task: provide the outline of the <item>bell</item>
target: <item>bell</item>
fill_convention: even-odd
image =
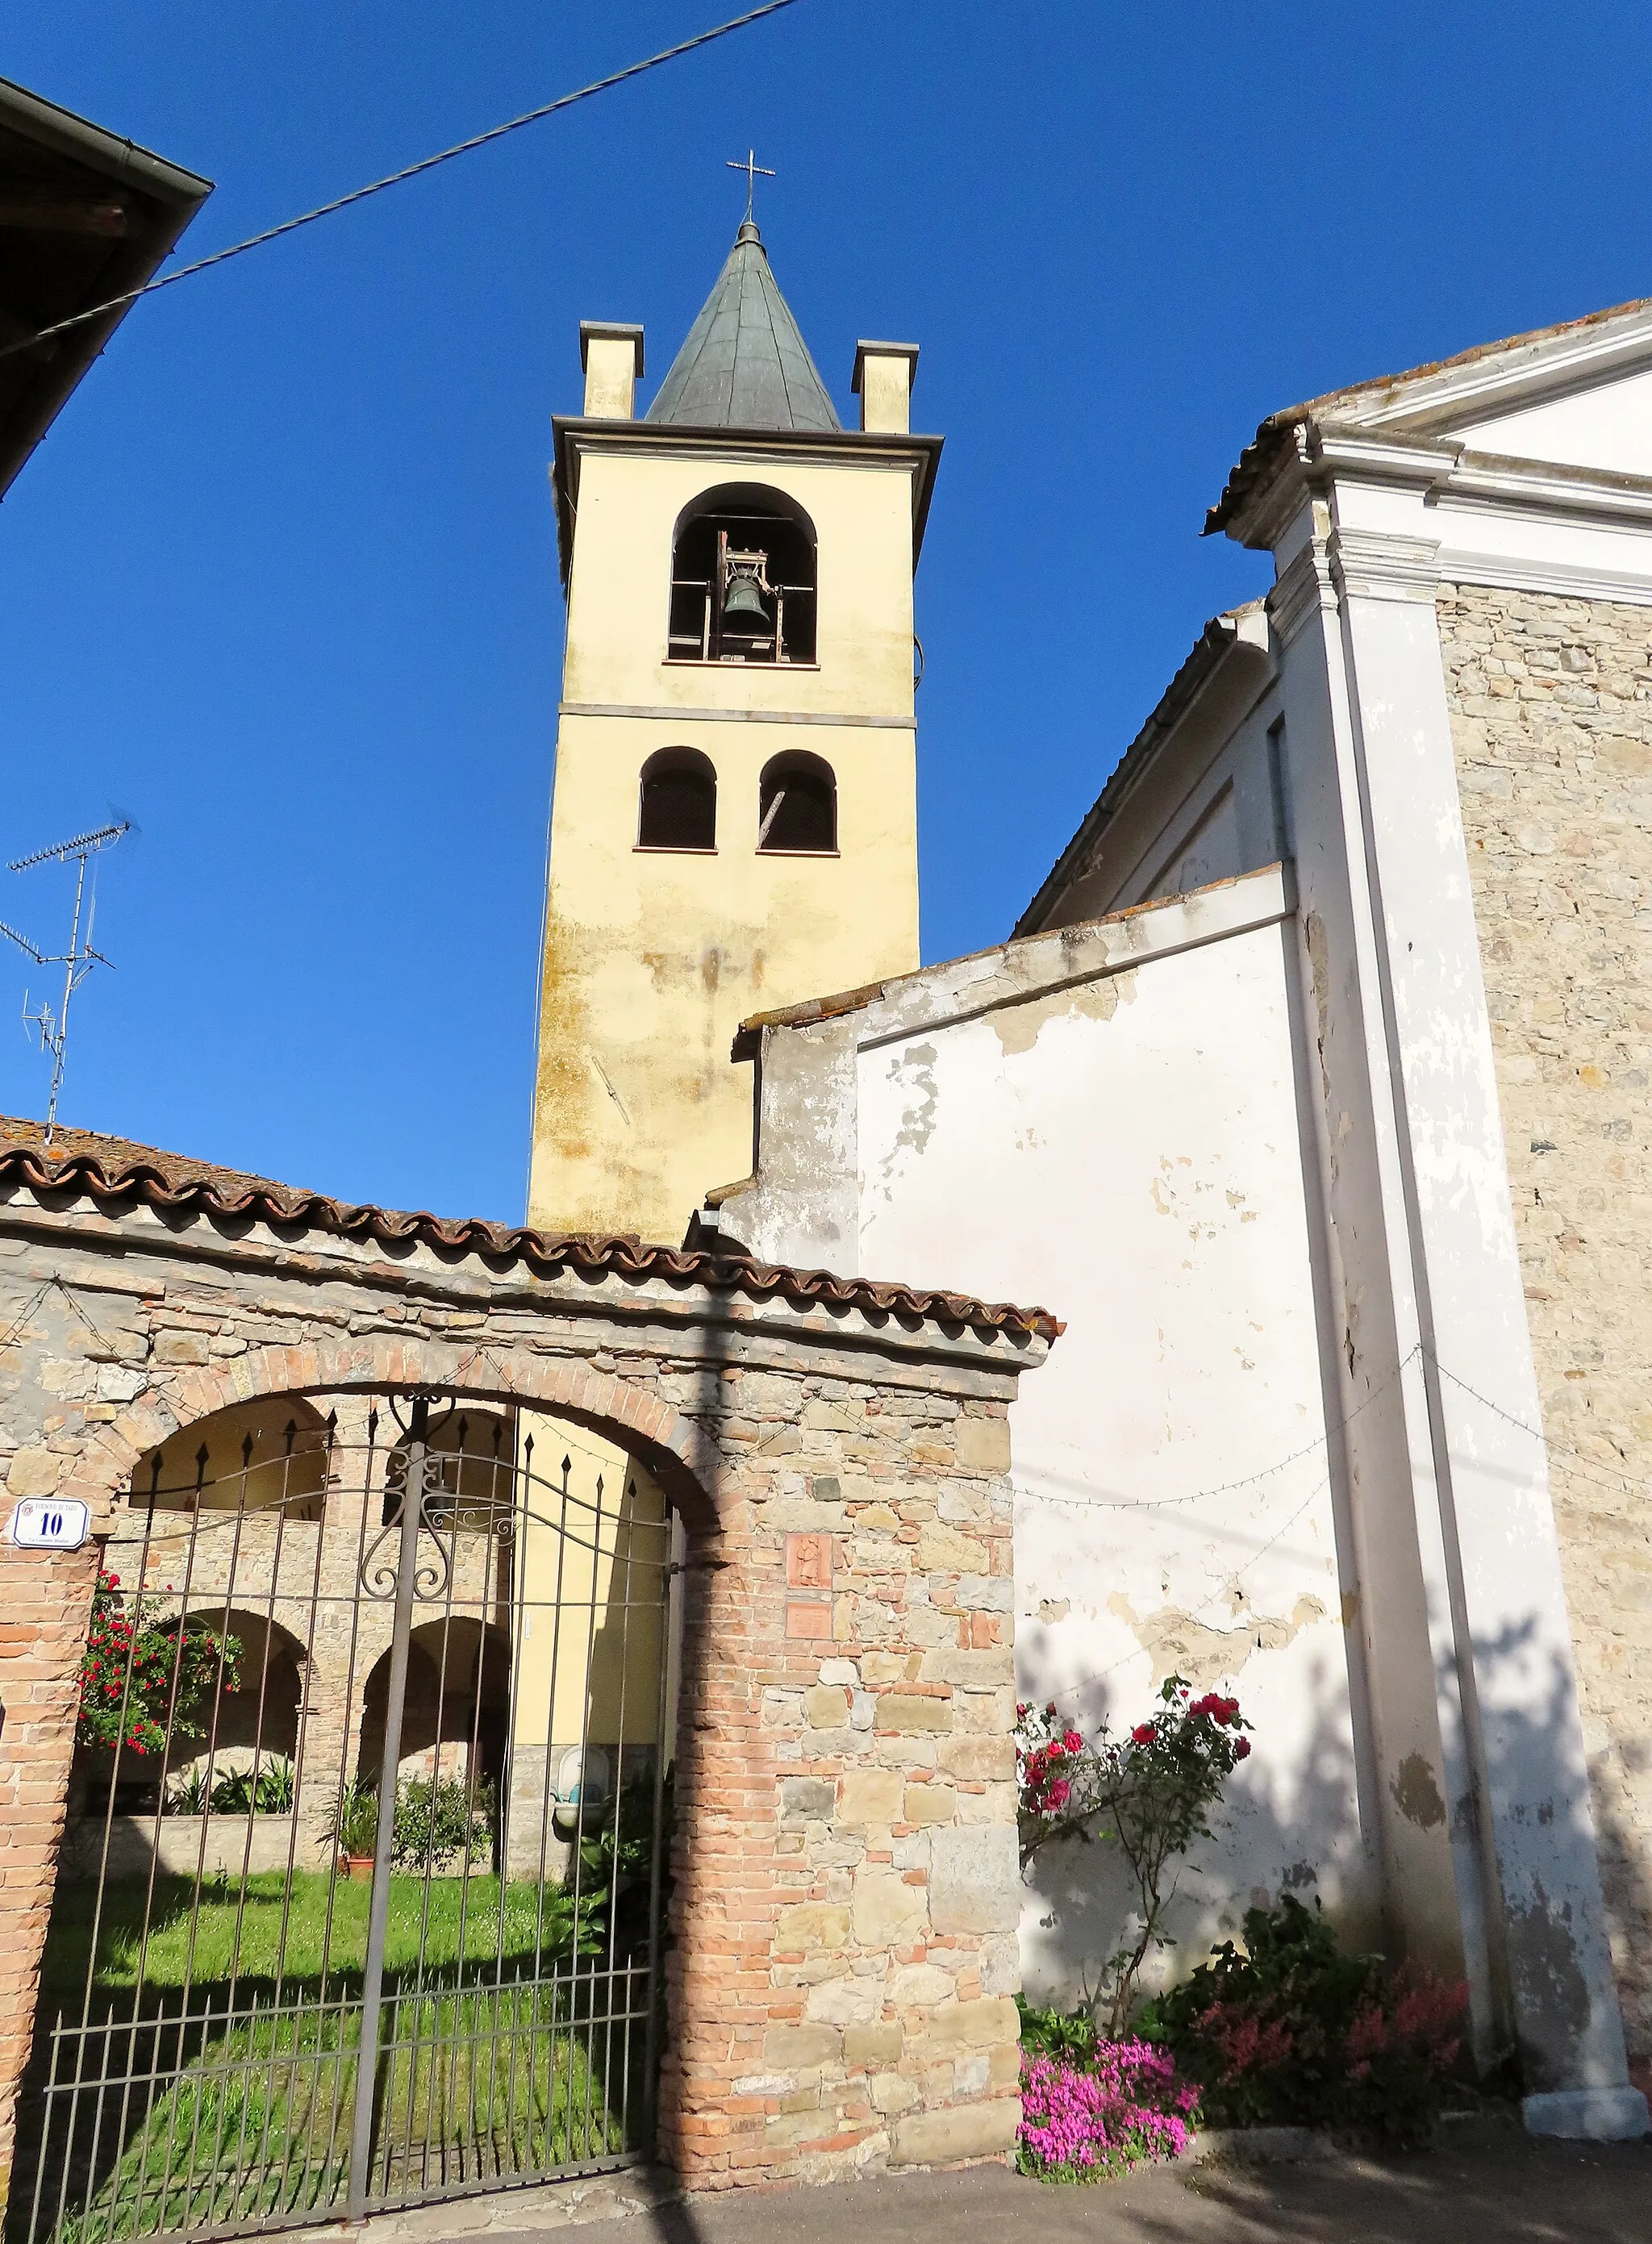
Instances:
[[[769,625],[757,583],[753,577],[742,573],[735,577],[725,594],[722,614],[724,628],[735,630],[744,634],[755,635],[767,632]]]

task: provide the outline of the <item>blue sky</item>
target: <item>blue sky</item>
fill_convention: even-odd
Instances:
[[[918,586],[924,955],[973,950],[1004,935],[1210,613],[1265,588],[1265,564],[1198,531],[1231,461],[1265,412],[1317,390],[1649,292],[1647,10],[1628,6],[1125,7],[954,0],[805,0],[758,29],[136,309],[0,510],[0,860],[124,810],[144,829],[105,864],[98,938],[119,963],[79,999],[64,1118],[357,1198],[516,1219],[524,1200],[538,934],[562,624],[546,471],[551,413],[579,409],[581,316],[645,321],[652,393],[714,276],[740,216],[741,186],[722,166],[750,144],[780,172],[758,207],[776,273],[844,416],[856,335],[918,340],[917,423],[948,437]],[[717,20],[714,4],[290,0],[281,9],[58,0],[4,11],[0,71],[219,182],[185,249],[196,256]],[[15,1023],[28,966],[0,958],[0,1109],[41,1112],[46,1067]],[[0,916],[55,941],[67,923],[61,875],[0,874]]]

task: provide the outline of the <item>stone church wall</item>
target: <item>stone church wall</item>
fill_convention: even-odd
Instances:
[[[1652,2052],[1652,1517],[1645,1488],[1652,1423],[1652,1304],[1646,1275],[1652,1255],[1652,609],[1462,585],[1444,588],[1438,601],[1441,641],[1529,1315],[1585,1720],[1603,1878],[1630,2053]]]

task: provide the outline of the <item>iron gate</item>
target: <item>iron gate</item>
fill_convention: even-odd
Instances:
[[[622,2165],[649,2151],[661,2009],[660,1954],[670,1803],[677,1526],[648,1475],[551,1422],[412,1398],[372,1408],[349,1429],[291,1398],[224,1413],[148,1460],[106,1550],[86,1656],[74,1780],[10,2199],[21,2244],[107,2244],[152,2235],[255,2231]]]

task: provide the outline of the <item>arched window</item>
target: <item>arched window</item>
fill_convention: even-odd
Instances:
[[[761,774],[758,848],[763,852],[835,854],[837,848],[836,781],[832,768],[820,756],[795,750],[773,758]]]
[[[646,761],[640,774],[638,847],[647,849],[709,852],[715,849],[716,778],[714,765],[703,754],[687,747],[670,747],[657,752]]]
[[[671,598],[667,659],[732,663],[811,664],[816,660],[816,555],[814,527],[805,510],[776,490],[756,485],[722,485],[701,495],[680,515],[674,535]]]

